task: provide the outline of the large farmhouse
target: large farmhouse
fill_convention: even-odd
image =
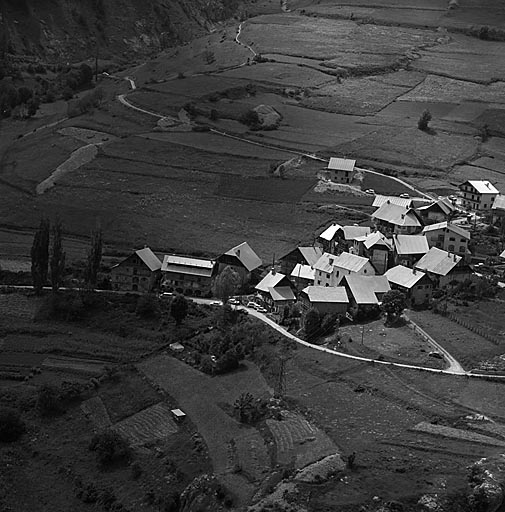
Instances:
[[[112,289],[120,291],[143,292],[148,292],[152,290],[158,281],[162,264],[158,257],[154,254],[150,248],[146,247],[134,252],[120,263],[111,268],[111,277]]]
[[[462,203],[463,207],[469,210],[473,210],[486,211],[491,209],[494,202],[494,200],[499,193],[498,189],[488,181],[482,180],[469,180],[459,185],[459,187],[463,196]]]
[[[174,291],[188,295],[202,296],[210,294],[215,265],[213,261],[199,258],[189,257],[174,255],[165,255],[163,261],[161,269],[162,278],[161,281],[161,289],[170,292]]]

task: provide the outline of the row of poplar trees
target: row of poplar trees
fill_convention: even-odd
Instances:
[[[56,218],[52,225],[47,218],[42,218],[35,234],[31,250],[31,270],[33,286],[36,293],[40,295],[49,278],[53,292],[57,292],[62,283],[65,270],[65,251],[63,250],[62,223],[60,219]],[[96,285],[102,256],[102,230],[98,228],[92,233],[90,246],[87,256],[85,279],[86,284],[93,289]]]

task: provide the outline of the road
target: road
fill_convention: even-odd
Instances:
[[[331,349],[323,346],[315,345],[299,338],[291,333],[287,331],[265,315],[253,309],[242,306],[236,306],[265,323],[283,335],[299,344],[314,350],[325,352],[340,357],[370,364],[374,364],[407,369],[427,372],[435,374],[442,374],[456,376],[464,376],[468,378],[490,378],[489,374],[478,374],[465,371],[458,361],[445,349],[431,338],[431,342],[444,356],[449,364],[449,367],[443,370],[432,368],[373,359],[349,354]],[[209,299],[193,298],[192,300],[200,304],[212,304],[216,302],[216,299]],[[492,379],[505,380],[505,375],[493,375]]]

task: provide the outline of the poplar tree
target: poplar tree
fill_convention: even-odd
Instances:
[[[62,225],[61,220],[57,218],[52,228],[52,248],[50,264],[51,274],[51,283],[53,292],[57,292],[61,283],[63,276],[65,265],[65,252],[63,251],[62,240]]]
[[[102,232],[100,226],[92,232],[90,246],[87,257],[86,276],[86,283],[91,287],[96,287],[98,273],[100,266],[102,255]]]
[[[35,234],[31,250],[31,270],[33,286],[37,294],[41,293],[43,287],[46,283],[48,274],[49,250],[49,236],[50,224],[48,219],[42,218]]]

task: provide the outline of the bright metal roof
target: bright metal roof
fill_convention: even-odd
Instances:
[[[333,170],[353,171],[357,160],[332,157],[331,157],[327,168]]]
[[[438,275],[445,276],[459,263],[462,258],[454,254],[451,254],[436,247],[432,247],[427,254],[426,254],[419,260],[415,266],[415,268]]]
[[[395,204],[406,208],[410,208],[413,200],[412,198],[403,198],[396,196],[376,195],[373,202],[372,207],[378,208],[387,203]]]
[[[349,226],[343,226],[344,239],[349,241],[351,240],[355,240],[356,238],[370,234],[371,230],[370,226],[357,226],[351,225]]]
[[[413,210],[409,209],[390,203],[385,203],[371,215],[372,217],[389,223],[394,225],[403,226],[421,226],[420,222]]]
[[[332,272],[335,261],[337,258],[337,256],[333,254],[325,252],[314,265],[314,269],[320,271],[328,273]]]
[[[286,276],[285,274],[275,271],[271,271],[266,275],[265,275],[261,281],[254,288],[260,291],[268,292],[271,287],[274,287],[283,280]]]
[[[344,287],[334,287],[312,286],[308,286],[302,290],[308,297],[311,303],[347,303],[349,302],[346,290]]]
[[[315,272],[314,268],[309,265],[297,264],[296,265],[291,273],[291,277],[304,279],[313,280],[315,276]]]
[[[210,260],[174,255],[165,255],[163,261],[162,267],[161,268],[162,272],[176,272],[184,274],[207,277],[211,277],[214,266],[214,262]]]
[[[314,265],[323,253],[322,249],[319,247],[314,247],[311,246],[307,247],[298,247],[298,249],[306,261],[310,265]]]
[[[325,240],[330,241],[334,238],[336,233],[341,229],[342,229],[342,226],[338,224],[333,224],[330,226],[319,235],[319,237]]]
[[[145,248],[135,251],[136,254],[151,271],[156,271],[161,269],[162,264],[158,257],[156,256],[150,248],[146,247]]]
[[[424,233],[437,230],[446,229],[455,233],[464,238],[470,240],[471,236],[470,232],[454,224],[445,221],[438,223],[429,225],[424,227],[423,232]]]
[[[362,241],[366,249],[369,249],[375,245],[384,245],[390,250],[392,249],[393,245],[391,241],[383,235],[380,231],[376,231],[361,239],[358,241]]]
[[[505,210],[505,195],[500,195],[497,195],[493,202],[492,209],[495,210],[499,209],[501,210]]]
[[[272,287],[268,290],[273,301],[297,300],[292,290],[289,286],[282,286],[280,287]]]
[[[419,254],[426,254],[429,250],[429,245],[426,236],[422,235],[394,235],[393,238],[394,243],[396,252],[400,255]]]
[[[487,180],[468,180],[459,186],[461,187],[468,183],[480,194],[499,194],[499,190]]]
[[[390,283],[392,283],[408,289],[412,288],[414,285],[427,275],[419,270],[412,269],[401,265],[398,265],[386,271],[385,275]]]
[[[232,256],[236,257],[249,272],[254,270],[262,265],[262,261],[256,253],[252,249],[247,242],[243,242],[226,252],[225,255]]]
[[[347,270],[353,272],[357,272],[361,270],[369,261],[367,258],[346,252],[342,252],[336,259],[333,265],[335,267]]]
[[[379,276],[365,276],[357,274],[351,274],[344,277],[349,287],[351,294],[358,305],[380,304],[376,293],[385,293],[390,290],[389,282],[385,275]]]

